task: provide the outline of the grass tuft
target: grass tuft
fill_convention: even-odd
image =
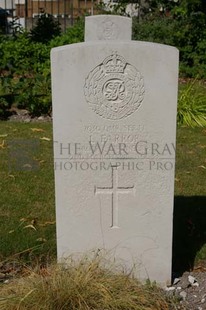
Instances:
[[[84,258],[79,260],[78,262],[71,259],[66,268],[61,265],[54,265],[46,269],[40,270],[33,272],[27,277],[14,280],[10,283],[2,286],[0,297],[0,310],[59,310],[113,310],[160,310],[179,309],[175,300],[166,296],[161,289],[154,284],[148,283],[144,285],[140,284],[137,279],[133,278],[111,265],[106,267],[103,258],[98,256],[92,259]]]
[[[204,87],[197,84],[197,80],[192,80],[187,84],[185,88],[180,91],[178,102],[177,119],[178,126],[179,125],[185,125],[189,127],[205,127],[206,125],[206,106],[205,85]]]

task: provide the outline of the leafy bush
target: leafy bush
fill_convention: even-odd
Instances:
[[[163,17],[156,19],[151,19],[143,21],[140,24],[136,17],[133,21],[133,39],[136,40],[150,41],[151,42],[162,43],[170,45],[174,45],[174,40],[175,42],[174,36],[169,35],[175,32],[179,27],[179,23],[170,18],[161,18]]]
[[[43,73],[39,74],[36,74],[32,77],[23,78],[19,78],[17,84],[16,82],[15,90],[18,95],[16,95],[16,103],[19,108],[24,108],[29,110],[32,115],[38,116],[42,114],[49,114],[51,111],[51,83],[50,74]]]
[[[53,16],[49,14],[43,13],[45,14],[41,14],[38,18],[36,26],[30,31],[32,41],[39,42],[45,43],[49,42],[52,38],[61,34],[61,30],[59,22],[54,20]]]
[[[0,36],[0,56],[1,60],[0,65],[0,97],[4,99],[1,100],[0,116],[5,115],[4,110],[10,107],[8,99],[12,99],[12,103],[20,108],[24,108],[30,111],[31,114],[36,115],[51,113],[51,86],[50,63],[50,52],[51,48],[62,45],[80,42],[83,41],[84,35],[84,25],[83,20],[79,20],[74,26],[67,29],[66,33],[53,38],[54,35],[59,34],[57,30],[55,33],[54,29],[58,30],[51,20],[50,18],[43,16],[40,21],[37,27],[32,30],[32,36],[28,33],[17,33],[12,37]],[[54,26],[51,32],[50,41],[45,43],[34,41],[35,35],[38,36],[38,31],[40,31],[46,19],[49,24]],[[42,32],[41,41],[46,33],[47,32]],[[50,31],[48,29],[44,31]]]
[[[74,26],[68,28],[65,33],[60,36],[55,37],[55,38],[50,41],[50,48],[70,44],[82,42],[84,41],[84,21],[83,19],[79,19],[74,25]]]
[[[7,37],[7,39],[0,42],[0,55],[1,59],[0,68],[1,75],[0,76],[0,88],[1,96],[12,96],[13,100],[16,105],[27,109],[32,113],[47,113],[51,105],[50,91],[49,49],[45,44],[32,42],[26,33],[17,35],[16,37]],[[42,100],[43,104],[39,101]],[[45,88],[45,82],[47,85]]]
[[[11,104],[15,104],[18,107],[24,108],[29,110],[31,114],[36,115],[51,113],[51,87],[50,64],[50,51],[52,47],[81,42],[84,40],[84,23],[83,19],[79,19],[73,27],[69,27],[64,34],[58,36],[58,27],[51,18],[43,15],[36,26],[31,33],[14,33],[13,37],[0,36],[0,99],[1,97],[0,112],[1,116],[6,115],[5,111],[10,108]],[[169,16],[152,14],[147,13],[140,23],[136,17],[133,21],[133,39],[151,41],[176,46],[180,49],[180,71],[181,75],[189,77],[199,76],[201,78],[206,77],[206,18],[204,14],[200,12],[191,14],[188,16],[176,10],[174,14]],[[196,124],[200,123],[204,126],[204,121],[197,118],[197,114],[203,115],[205,111],[197,97],[190,100],[188,96],[193,97],[190,91],[188,94],[181,94],[178,118],[179,125],[185,123],[183,114],[187,114],[186,118],[189,120],[191,109],[196,116]],[[41,32],[41,28],[47,21],[51,28],[51,36],[46,38],[51,41],[43,40],[45,33]],[[41,40],[45,43],[35,41],[35,34]],[[48,27],[45,31],[49,31]],[[39,31],[42,35],[41,39]],[[182,102],[188,102],[187,104]]]
[[[172,12],[168,15],[154,15],[156,14],[147,15],[140,21],[136,18],[133,19],[133,39],[154,42],[176,46],[180,51],[180,73],[182,76],[195,78],[198,74],[199,78],[206,78],[206,56],[205,52],[206,48],[206,14],[202,12],[191,12],[188,16],[183,12],[177,14],[177,8],[172,14]]]
[[[7,100],[5,99],[7,98],[1,97],[0,98],[0,118],[3,117],[7,116],[6,115],[7,109],[9,108],[9,104]]]

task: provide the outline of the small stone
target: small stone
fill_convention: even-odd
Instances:
[[[179,278],[175,278],[173,282],[173,285],[175,285],[180,282],[180,279]]]
[[[181,287],[177,287],[177,290],[181,290],[183,288]]]
[[[9,282],[8,278],[7,280],[4,281],[4,284],[8,284]]]
[[[188,280],[191,284],[195,284],[194,283],[198,281],[195,279],[196,278],[190,275],[188,276]]]
[[[31,119],[27,118],[23,121],[26,123],[32,122],[31,121]]]
[[[44,118],[43,116],[39,116],[41,117],[37,117],[39,118],[37,119],[41,121],[45,119]]]
[[[203,310],[203,308],[202,307],[198,307],[198,310]]]
[[[193,284],[191,285],[194,287],[196,287],[194,286],[199,287],[199,283],[197,282],[196,282]]]
[[[205,300],[205,298],[202,298],[201,301],[201,303],[205,303],[206,298]]]
[[[19,115],[24,115],[22,116],[29,115],[29,111],[25,110],[21,109],[23,110],[18,110],[17,113]]]
[[[180,295],[183,299],[184,301],[186,299],[187,295],[188,294],[184,291],[183,291],[179,293],[181,294]]]
[[[174,291],[175,289],[175,287],[168,287],[167,286],[166,291]]]

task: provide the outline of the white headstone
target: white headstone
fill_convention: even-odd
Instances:
[[[94,41],[90,35],[90,42],[75,44],[52,49],[52,79],[55,176],[57,231],[57,246],[59,259],[75,253],[83,253],[93,249],[104,249],[111,250],[117,259],[123,260],[128,268],[135,266],[135,275],[141,279],[155,280],[161,284],[169,283],[171,279],[173,203],[174,185],[176,118],[178,73],[178,49],[169,46],[144,42],[115,40],[97,40],[98,34],[94,34]],[[110,22],[116,24],[116,16],[109,16]],[[93,21],[93,27],[98,29],[98,16],[91,20],[97,22],[97,28]]]
[[[118,16],[118,15],[113,16],[109,15],[94,15],[92,16],[86,17],[85,22],[85,41],[111,40],[131,40],[132,32],[132,19],[127,17]]]

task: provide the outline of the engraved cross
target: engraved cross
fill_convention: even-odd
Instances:
[[[133,195],[135,194],[135,190],[134,186],[135,185],[131,186],[122,187],[118,185],[118,171],[117,166],[112,166],[111,181],[111,186],[105,187],[96,187],[95,185],[94,191],[95,195],[98,194],[110,194],[112,197],[112,215],[111,228],[119,228],[118,223],[118,213],[119,209],[118,202],[118,195],[121,194],[128,194],[132,193]]]

